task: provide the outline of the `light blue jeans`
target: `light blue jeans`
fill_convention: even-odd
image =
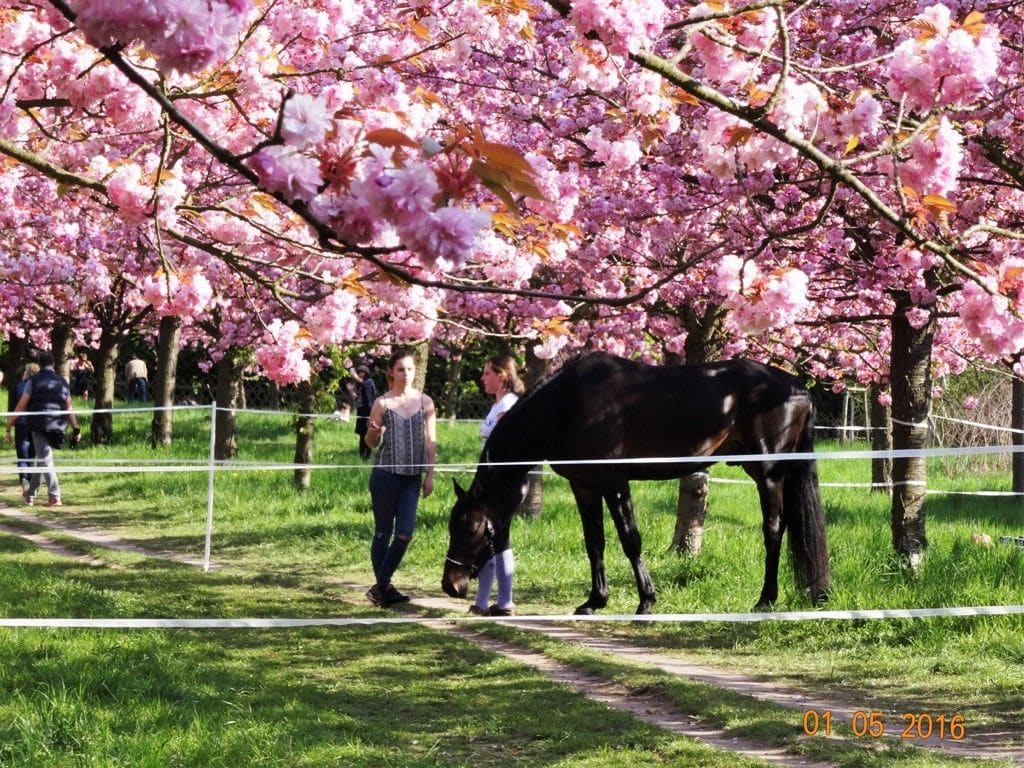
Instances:
[[[379,588],[383,589],[388,586],[407,549],[415,528],[418,503],[422,485],[422,475],[400,475],[375,467],[371,470],[369,485],[375,524],[375,530],[371,546],[371,561]]]
[[[50,445],[45,432],[31,431],[31,437],[35,453],[35,458],[34,462],[36,467],[45,469],[44,473],[31,473],[27,494],[29,498],[34,498],[38,491],[45,473],[49,497],[55,499],[60,499],[60,487],[54,467],[53,456],[53,450]]]

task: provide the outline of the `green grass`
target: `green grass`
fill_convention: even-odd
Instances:
[[[735,757],[695,746],[572,695],[533,672],[437,631],[406,625],[275,631],[176,631],[0,630],[0,765],[286,765],[429,766],[493,765],[600,766],[739,765]],[[215,474],[213,572],[89,546],[63,535],[50,538],[111,563],[101,569],[61,559],[0,531],[0,616],[117,617],[376,616],[348,583],[368,584],[372,519],[366,485],[369,468],[358,460],[352,425],[318,422],[316,462],[339,467],[315,471],[311,490],[295,492],[290,471],[220,470]],[[1024,719],[1024,624],[1019,616],[881,621],[737,624],[586,624],[586,631],[787,683],[870,710],[894,702],[920,712],[966,714],[970,728],[1017,727]],[[888,498],[862,489],[823,488],[828,519],[835,588],[829,609],[1020,604],[1024,589],[1024,549],[973,544],[971,534],[1021,535],[1024,517],[1017,499],[936,494],[928,498],[929,551],[920,573],[905,572],[890,550]],[[207,472],[73,473],[71,467],[112,466],[118,462],[205,462],[209,453],[208,412],[177,412],[175,445],[151,450],[146,417],[117,414],[115,444],[58,454],[66,506],[45,514],[119,535],[147,547],[201,558],[207,505]],[[676,487],[673,483],[634,483],[634,496],[661,613],[747,611],[759,593],[763,556],[756,494],[751,484],[713,483],[703,553],[695,559],[671,552]],[[734,733],[774,738],[845,766],[931,766],[963,764],[905,748],[877,749],[856,740],[801,740],[799,714],[677,681],[662,673],[506,629],[488,629],[633,686],[652,688]],[[515,520],[512,536],[517,558],[516,598],[521,612],[564,613],[584,599],[590,583],[579,522],[566,483],[548,476],[542,517]],[[460,471],[439,473],[436,494],[421,502],[417,534],[395,582],[416,594],[438,594],[452,496],[451,477],[469,482],[478,449],[475,424],[439,423],[439,462],[468,465]],[[293,449],[290,419],[239,413],[240,461],[291,461]],[[607,613],[632,613],[637,599],[630,569],[608,525],[607,562],[612,593]],[[933,487],[950,491],[1009,488],[1005,475],[982,471],[947,471],[933,460]],[[824,483],[865,483],[871,475],[867,461],[824,461],[818,467]],[[784,563],[779,609],[807,609]],[[1,499],[17,507],[17,488],[7,475]],[[713,479],[742,478],[738,469],[715,465]]]

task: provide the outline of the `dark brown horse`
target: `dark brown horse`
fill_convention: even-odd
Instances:
[[[649,613],[655,601],[654,587],[641,553],[641,540],[630,495],[629,481],[675,479],[715,463],[715,456],[766,456],[738,462],[757,484],[763,517],[766,574],[756,608],[769,609],[778,597],[778,570],[782,533],[787,532],[797,584],[816,602],[826,599],[831,584],[825,526],[814,460],[765,455],[812,452],[813,407],[808,392],[787,372],[746,360],[682,366],[650,366],[604,354],[592,354],[575,359],[528,393],[500,420],[486,443],[472,484],[466,492],[456,484],[457,499],[449,519],[450,539],[441,588],[451,596],[465,597],[470,580],[491,555],[507,545],[511,516],[523,498],[529,467],[545,461],[569,481],[581,517],[592,579],[589,597],[575,612],[589,614],[607,605],[602,501],[607,505],[625,553],[633,567],[640,599],[637,613]],[[666,460],[686,456],[709,457],[707,462],[691,463]]]

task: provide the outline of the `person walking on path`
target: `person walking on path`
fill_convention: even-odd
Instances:
[[[355,431],[359,436],[359,454],[361,459],[366,460],[371,457],[371,449],[365,440],[369,427],[369,419],[372,407],[377,396],[375,383],[370,374],[369,368],[365,365],[361,365],[356,368],[356,375],[359,381],[357,390]]]
[[[18,467],[22,469],[32,466],[32,462],[35,457],[35,452],[32,442],[27,416],[23,415],[16,417],[14,424],[14,441]],[[14,389],[14,403],[18,402],[24,393],[28,382],[40,369],[38,363],[27,363],[21,379]],[[32,474],[27,472],[19,472],[19,478],[23,494],[28,489]]]
[[[365,594],[372,604],[382,607],[409,600],[393,586],[392,579],[406,552],[415,528],[419,496],[428,497],[433,490],[436,453],[436,412],[432,399],[414,388],[415,361],[411,350],[403,349],[391,354],[387,370],[389,389],[372,404],[368,422],[367,445],[378,450],[369,481],[375,528],[370,553],[376,581]]]
[[[28,424],[35,455],[35,465],[44,471],[31,474],[28,488],[22,493],[25,505],[32,506],[44,473],[47,481],[48,495],[46,506],[62,506],[59,482],[54,468],[53,447],[62,445],[69,421],[75,431],[75,440],[80,432],[77,419],[73,409],[69,384],[54,370],[54,356],[49,350],[38,353],[39,372],[27,380],[24,391],[12,414],[8,416],[6,436],[10,443],[18,413],[27,411]]]
[[[478,615],[509,616],[514,612],[513,592],[514,558],[510,543],[506,542],[506,546],[492,556],[478,573],[478,587],[475,601],[470,607],[469,612]],[[495,401],[480,427],[481,440],[485,443],[501,417],[514,405],[525,388],[518,375],[516,362],[511,356],[497,355],[488,359],[483,368],[482,381],[485,393],[493,397]],[[489,604],[494,579],[497,578],[497,597],[495,604]]]

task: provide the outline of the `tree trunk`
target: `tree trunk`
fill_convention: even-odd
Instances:
[[[154,411],[151,426],[151,442],[153,446],[170,446],[172,442],[174,396],[176,385],[176,374],[182,323],[180,317],[166,316],[160,320],[157,349],[158,355],[153,384]]]
[[[55,371],[70,383],[70,368],[71,362],[74,357],[74,330],[72,326],[64,323],[56,323],[51,330],[51,348],[55,361]]]
[[[113,440],[113,416],[112,412],[119,350],[120,335],[104,329],[100,338],[96,371],[94,412],[90,428],[90,440],[95,445],[109,445]]]
[[[443,412],[447,418],[453,420],[457,419],[458,412],[461,377],[463,365],[463,356],[461,352],[454,352],[450,357],[446,380],[446,390],[444,396]]]
[[[12,411],[16,404],[14,397],[14,391],[21,378],[24,367],[30,360],[30,348],[26,338],[12,336],[8,337],[7,353],[3,370],[4,376],[4,382],[8,391],[8,411]]]
[[[693,556],[699,555],[701,550],[703,529],[707,508],[707,502],[709,491],[709,474],[705,472],[695,472],[683,476],[680,480],[677,504],[677,515],[673,541],[673,546],[676,552]]]
[[[1015,430],[1012,434],[1012,445],[1020,450],[1020,446],[1024,446],[1024,379],[1014,375],[1012,382],[1011,427]],[[1012,454],[1012,490],[1016,493],[1024,493],[1024,453],[1017,452]]]
[[[892,447],[892,425],[889,416],[889,409],[878,401],[881,387],[873,384],[868,387],[868,402],[870,437],[872,451],[889,451]],[[892,460],[888,458],[873,458],[872,463],[871,473],[872,491],[890,493],[892,481]]]
[[[426,379],[427,370],[429,359],[429,343],[425,340],[409,345],[413,352],[415,367],[415,375],[413,383],[414,388],[418,390],[423,391]]]
[[[676,522],[673,538],[673,546],[676,552],[696,556],[701,554],[704,524],[706,517],[710,487],[710,475],[705,470],[684,475],[680,478],[677,497]],[[721,336],[721,323],[719,313],[711,307],[705,315],[699,316],[692,312],[684,314],[684,324],[688,332],[684,346],[685,360],[666,351],[665,358],[666,364],[679,365],[684,363],[693,364],[710,362],[717,354],[721,346],[714,341]]]
[[[312,383],[308,381],[303,381],[297,385],[298,405],[299,413],[295,418],[296,441],[294,459],[294,464],[307,466],[295,467],[293,482],[296,490],[303,491],[308,490],[311,484],[311,471],[309,467],[313,460],[314,450],[315,419],[313,415],[314,405],[314,389]]]
[[[543,501],[542,464],[532,468],[528,475],[528,485],[525,499],[516,512],[524,517],[535,518],[540,517],[543,507]],[[523,382],[528,389],[536,385],[550,370],[550,361],[538,358],[533,354],[531,345],[527,345],[525,356],[526,365],[523,374]]]
[[[892,396],[893,445],[896,450],[926,448],[929,434],[928,420],[932,388],[930,363],[935,327],[933,315],[919,328],[914,328],[907,320],[906,311],[914,307],[905,295],[897,303],[892,322],[892,339],[890,369]],[[927,544],[925,529],[926,515],[925,494],[927,482],[927,466],[925,457],[895,458],[892,467],[893,493],[891,512],[892,541],[894,550],[901,555],[906,565],[915,571],[919,567]]]
[[[214,451],[215,459],[221,461],[235,458],[238,450],[234,409],[238,407],[241,397],[244,367],[230,351],[215,364],[215,397],[217,405],[216,418],[216,437]]]

